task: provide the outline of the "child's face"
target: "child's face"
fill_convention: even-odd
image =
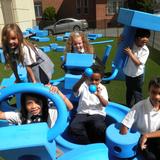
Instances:
[[[153,105],[160,105],[160,88],[153,86],[151,86],[149,90],[150,96],[151,102],[152,100]]]
[[[17,35],[14,31],[10,31],[10,33],[8,39],[8,44],[10,49],[16,49],[18,46],[18,39]]]
[[[92,75],[90,79],[91,84],[93,84],[97,86],[98,86],[101,81],[101,74],[97,73],[96,73],[92,74]]]
[[[81,37],[76,37],[73,42],[73,45],[75,49],[79,52],[82,52],[83,48],[84,50],[83,42]]]
[[[144,37],[138,37],[136,41],[136,44],[138,47],[142,47],[148,43],[149,39],[150,38]]]
[[[36,115],[41,114],[42,110],[42,101],[34,97],[31,97],[27,96],[26,99],[26,108],[29,114],[30,113],[32,115]]]

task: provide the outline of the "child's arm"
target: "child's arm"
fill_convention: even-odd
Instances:
[[[141,63],[140,61],[129,47],[128,47],[124,49],[125,53],[131,58],[135,65],[139,66]]]
[[[73,92],[77,92],[80,87],[85,80],[86,80],[86,77],[83,73],[82,76],[80,80],[73,86]]]
[[[96,90],[95,94],[98,98],[101,103],[104,107],[108,104],[108,101],[104,98],[103,97],[100,93],[100,90],[102,89],[97,88],[97,92]]]
[[[50,85],[45,85],[48,86],[50,88],[50,92],[51,90],[54,94],[55,93],[59,94],[65,103],[68,109],[71,110],[73,109],[73,106],[70,100],[57,88],[59,87],[53,86],[49,84]]]
[[[58,89],[57,93],[61,96],[66,105],[69,110],[72,110],[73,108],[73,106],[70,100]]]
[[[29,75],[30,76],[33,83],[36,83],[36,80],[33,72],[31,68],[32,67],[27,66],[26,69]]]
[[[0,118],[1,120],[5,120],[6,118],[5,117],[5,113],[1,111],[0,112]]]
[[[160,136],[160,130],[157,131],[148,133],[146,133],[141,137],[140,144],[142,150],[146,148],[147,147],[146,143],[148,138],[159,138]]]
[[[120,128],[120,134],[127,134],[128,130],[128,128],[124,125],[122,124]]]

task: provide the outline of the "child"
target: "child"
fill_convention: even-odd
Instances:
[[[66,47],[66,53],[79,53],[84,54],[82,53],[94,54],[94,50],[92,45],[90,45],[88,40],[83,32],[72,32],[70,35],[69,39],[67,40]]]
[[[47,84],[51,78],[53,70],[53,65],[49,58],[44,54],[40,50],[23,38],[23,36],[22,32],[17,24],[9,24],[5,25],[2,31],[2,45],[4,54],[6,61],[7,65],[8,63],[12,69],[16,79],[14,83],[18,83],[22,81],[19,77],[17,67],[19,63],[20,63],[25,66],[27,71],[28,77],[28,81],[33,83],[40,82]]]
[[[21,109],[20,113],[19,111],[1,112],[0,110],[0,119],[4,119],[9,121],[10,123],[19,125],[21,124],[25,124],[39,122],[47,122],[49,127],[52,127],[54,124],[56,120],[57,116],[57,111],[54,107],[48,108],[48,103],[47,98],[41,95],[33,93],[22,93],[21,98]],[[53,93],[55,93],[59,94],[64,101],[68,109],[70,110],[73,108],[72,104],[64,94],[55,86],[48,85]]]
[[[144,72],[145,64],[149,55],[149,50],[147,46],[146,45],[149,40],[150,35],[150,31],[145,29],[137,29],[135,35],[135,41],[133,45],[132,49],[128,47],[124,49],[125,53],[129,56],[128,60],[123,70],[126,77],[126,85],[127,89],[126,94],[126,105],[129,107],[141,100],[142,100],[143,96],[142,95],[142,87],[144,76]],[[131,101],[134,99],[134,102]]]
[[[79,97],[79,102],[77,110],[77,113],[73,119],[69,127],[69,134],[72,140],[76,141],[76,143],[82,144],[86,144],[98,142],[105,142],[105,131],[106,127],[105,118],[106,113],[105,112],[105,108],[108,103],[108,94],[106,88],[100,83],[103,76],[103,72],[100,66],[92,66],[93,72],[94,72],[90,79],[85,76],[86,75],[82,75],[82,78],[74,85],[73,90],[76,96]],[[91,93],[89,90],[89,85],[92,84],[96,85],[97,89],[95,93]]]
[[[105,67],[103,64],[101,59],[95,54],[93,46],[91,45],[83,32],[72,32],[70,35],[70,36],[66,43],[66,50],[64,58],[64,61],[62,65],[62,68],[66,70],[64,71],[67,71],[64,64],[65,64],[66,56],[67,53],[75,53],[84,54],[82,53],[90,54],[94,54],[95,61],[99,64],[98,65],[104,66],[102,67],[106,68]],[[72,72],[71,70],[70,73]]]
[[[121,134],[125,134],[127,133],[129,128],[139,131],[142,135],[140,142],[140,146],[143,157],[144,155],[145,160],[159,160],[160,158],[160,130],[160,81],[160,77],[157,77],[149,82],[149,97],[146,99],[141,101],[134,105],[130,112],[128,113],[122,122],[122,127],[121,125],[120,132]]]

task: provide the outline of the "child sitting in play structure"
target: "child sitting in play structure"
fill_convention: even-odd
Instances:
[[[127,87],[126,94],[126,105],[129,107],[143,99],[142,92],[142,87],[144,78],[144,74],[145,64],[148,58],[149,54],[149,50],[147,46],[145,45],[148,43],[150,35],[150,31],[146,29],[137,29],[135,35],[135,40],[132,49],[128,47],[124,49],[126,55],[127,54],[129,56],[128,60],[123,69],[124,73],[126,77],[126,89]]]
[[[149,97],[146,99],[139,102],[133,106],[131,110],[125,117],[122,122],[122,125],[120,129],[120,133],[123,134],[127,134],[129,128],[131,128],[134,130],[139,131],[142,135],[141,139],[140,140],[140,152],[144,157],[145,160],[159,160],[160,158],[160,77],[157,77],[149,82]]]
[[[21,30],[17,24],[9,24],[5,25],[2,31],[2,45],[5,58],[7,65],[11,67],[16,78],[15,83],[17,83],[21,82],[21,80],[18,74],[18,70],[17,68],[20,63],[25,66],[27,71],[28,81],[31,82],[35,83],[37,82],[41,82],[45,84],[49,83],[49,81],[52,77],[54,65],[47,55],[40,50],[31,43],[25,39],[24,40],[22,32]]]
[[[83,74],[81,79],[74,85],[73,89],[75,96],[79,97],[79,101],[77,110],[77,114],[74,117],[69,127],[69,136],[72,138],[70,139],[76,142],[74,143],[82,144],[86,144],[100,142],[105,142],[105,128],[106,130],[105,115],[106,115],[105,108],[108,103],[108,94],[106,88],[100,83],[104,73],[101,67],[99,66],[94,66],[96,65],[92,66],[93,73],[91,77],[90,78],[86,76]],[[89,86],[93,83],[95,85],[97,89],[96,89],[95,93],[91,93],[89,90]]]
[[[52,107],[48,108],[48,102],[47,98],[39,94],[31,93],[26,92],[28,93],[22,93],[21,98],[21,107],[22,105],[20,112],[18,111],[14,111],[4,112],[0,111],[0,119],[4,119],[8,121],[9,121],[9,123],[20,125],[21,124],[35,123],[40,122],[47,122],[49,127],[52,127],[54,124],[56,120],[57,116],[57,111],[55,107]],[[51,88],[50,89],[51,92],[59,94],[65,103],[68,109],[71,110],[73,107],[72,103],[69,100],[56,86],[47,85]]]

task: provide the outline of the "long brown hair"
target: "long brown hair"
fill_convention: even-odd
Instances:
[[[33,50],[35,49],[34,45],[29,42],[23,38],[23,34],[19,26],[15,23],[11,24],[8,24],[3,27],[2,32],[2,36],[1,38],[3,50],[6,61],[6,63],[10,64],[11,62],[11,58],[9,53],[11,52],[8,44],[10,33],[12,31],[17,35],[18,41],[18,49],[17,47],[18,53],[18,62],[23,64],[24,59],[24,55],[22,47],[24,46],[22,45],[29,45]]]

